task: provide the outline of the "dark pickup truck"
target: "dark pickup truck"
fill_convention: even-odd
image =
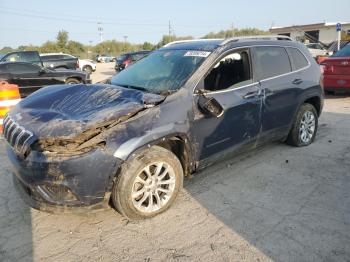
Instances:
[[[29,62],[40,66],[45,68],[54,69],[70,69],[75,70],[79,68],[79,63],[77,58],[73,56],[64,54],[45,54],[39,55],[38,51],[17,51],[8,53],[2,57],[1,56],[0,62]]]

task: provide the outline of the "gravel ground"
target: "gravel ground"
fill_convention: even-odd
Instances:
[[[350,97],[328,97],[325,103],[324,113],[320,119],[319,133],[314,144],[304,148],[295,148],[279,143],[271,144],[254,152],[215,165],[186,180],[183,191],[174,206],[167,212],[153,219],[137,222],[128,222],[112,209],[81,215],[71,214],[53,215],[31,209],[25,205],[14,190],[10,173],[10,166],[5,153],[5,142],[0,140],[0,261],[213,261],[350,261],[350,255],[350,101]],[[112,73],[112,64],[98,64],[98,70],[104,71],[93,73],[94,80],[98,81]]]

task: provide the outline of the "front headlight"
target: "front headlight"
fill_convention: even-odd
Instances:
[[[88,141],[80,143],[73,139],[50,138],[45,139],[41,139],[36,142],[32,145],[32,150],[49,154],[70,155],[77,155],[85,153],[93,149],[98,147],[102,147],[105,145],[105,141]]]

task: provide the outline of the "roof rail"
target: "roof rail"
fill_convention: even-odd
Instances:
[[[221,38],[222,39],[196,39],[184,40],[180,40],[171,42],[164,45],[163,47],[167,47],[172,45],[175,44],[184,43],[191,42],[206,41],[212,41],[225,40]]]
[[[222,45],[221,46],[233,41],[236,41],[248,39],[254,39],[271,40],[287,40],[292,41],[292,38],[288,37],[290,36],[280,35],[257,35],[253,36],[249,36],[235,37],[225,39],[220,45]]]

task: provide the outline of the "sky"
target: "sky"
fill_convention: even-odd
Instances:
[[[61,0],[57,1],[41,0],[0,0],[0,48],[7,46],[14,47],[31,44],[38,45],[50,40],[55,40],[58,30],[65,30],[69,32],[69,39],[88,44],[97,44],[100,40],[98,29],[98,21],[103,29],[103,40],[115,39],[123,42],[126,36],[127,41],[134,43],[142,43],[146,41],[156,44],[164,34],[168,34],[170,21],[173,32],[178,36],[184,36],[191,35],[198,38],[212,31],[226,30],[232,27],[239,28],[253,27],[266,30],[272,26],[284,26],[324,22],[350,22],[350,0],[320,0],[316,1],[298,0],[283,1],[271,0],[191,0],[162,1],[158,0],[125,0],[121,1],[113,0]]]

